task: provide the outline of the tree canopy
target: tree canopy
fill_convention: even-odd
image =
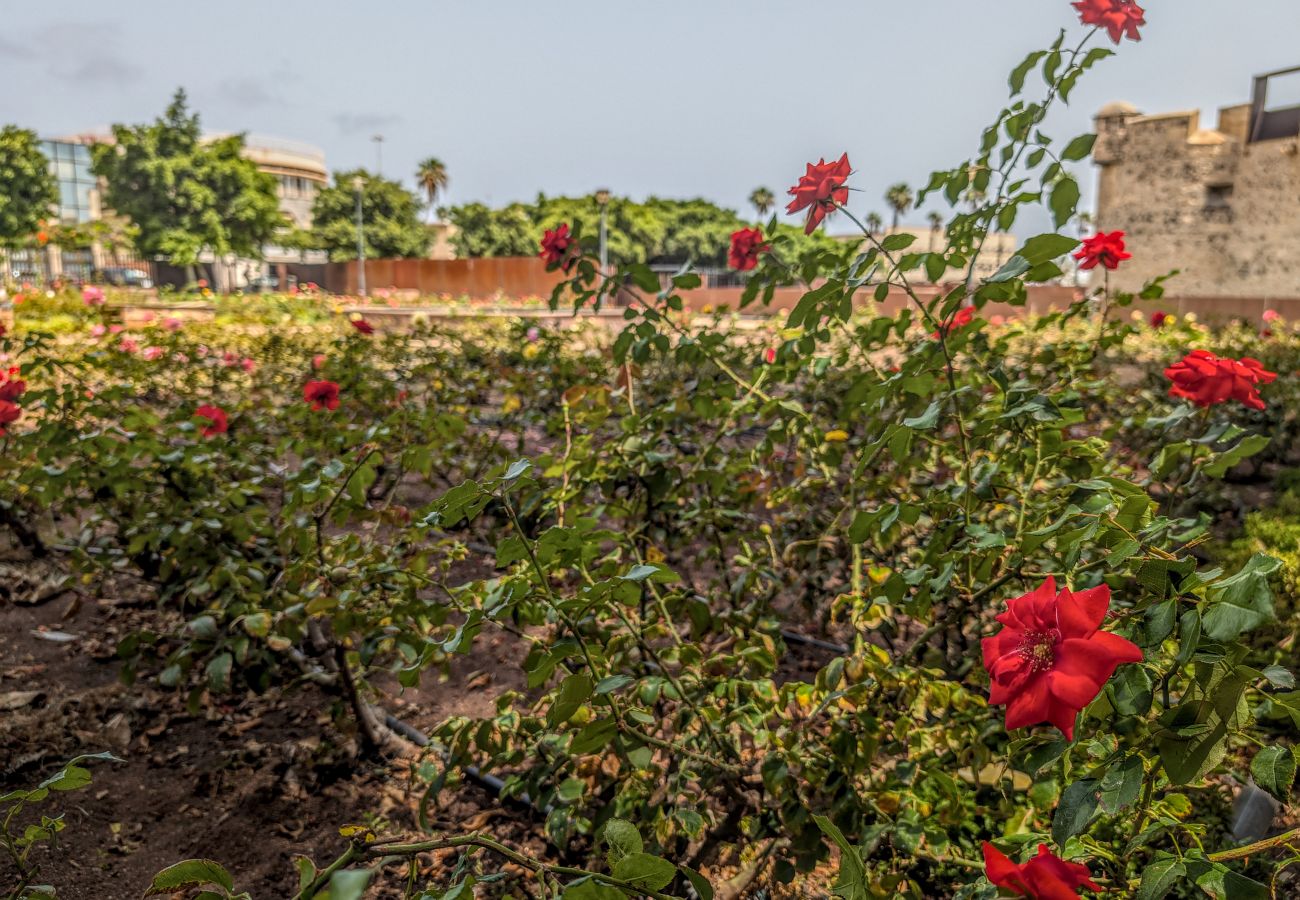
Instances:
[[[701,198],[682,200],[651,197],[642,203],[614,196],[607,205],[608,249],[612,263],[661,263],[680,264],[689,261],[702,266],[725,266],[731,233],[750,224],[733,211]],[[544,231],[566,221],[586,235],[596,235],[601,211],[593,195],[578,197],[548,197],[540,194],[533,203],[514,203],[496,210],[477,202],[449,208],[445,214],[459,230],[452,239],[460,256],[475,257],[535,255]],[[778,225],[778,231],[809,247],[838,247],[841,243],[819,232],[807,237],[796,226]]]
[[[313,205],[313,227],[306,237],[307,246],[328,251],[332,260],[355,259],[357,254],[355,178],[362,178],[362,216],[366,258],[419,258],[427,253],[431,239],[428,229],[419,219],[420,202],[416,196],[397,182],[369,173],[365,168],[334,173],[334,183],[319,192]]]
[[[243,156],[244,135],[233,135],[210,141],[203,141],[198,114],[188,112],[185,92],[179,89],[162,117],[147,125],[113,125],[114,142],[93,147],[93,172],[106,180],[105,205],[128,218],[135,227],[134,243],[138,252],[147,257],[163,257],[178,265],[192,265],[204,249],[219,255],[231,253],[253,258],[261,257],[262,247],[285,223],[277,198],[276,179]]]
[[[51,173],[49,160],[39,148],[38,138],[34,132],[9,125],[0,130],[0,245],[12,247],[37,232],[43,220],[51,215],[51,207],[59,201],[57,183]]]

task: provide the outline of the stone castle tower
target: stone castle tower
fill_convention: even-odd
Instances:
[[[1269,81],[1283,75],[1300,76],[1299,68],[1256,77],[1253,102],[1220,109],[1215,130],[1201,129],[1197,110],[1145,116],[1128,103],[1110,103],[1097,114],[1094,159],[1100,168],[1097,227],[1101,231],[1125,230],[1133,258],[1112,275],[1112,286],[1135,291],[1148,279],[1178,268],[1181,274],[1167,286],[1174,295],[1203,297],[1300,298],[1300,105],[1271,110],[1267,104]]]

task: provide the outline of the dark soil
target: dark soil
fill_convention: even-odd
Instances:
[[[157,871],[191,856],[215,859],[232,872],[238,888],[258,898],[291,897],[298,888],[293,858],[305,854],[324,867],[347,846],[339,827],[361,823],[389,836],[414,832],[422,785],[410,783],[415,751],[369,762],[358,755],[354,739],[336,727],[331,711],[337,700],[311,684],[227,698],[202,697],[196,712],[186,708],[187,693],[163,691],[146,677],[129,687],[122,683],[114,649],[121,636],[161,618],[151,604],[67,593],[36,605],[0,602],[0,792],[33,787],[76,754],[111,751],[123,762],[92,762],[93,783],[81,791],[52,794],[39,811],[65,818],[57,850],[39,849],[31,859],[41,867],[37,883],[53,884],[64,900],[112,900],[141,897]],[[486,639],[454,662],[448,676],[431,676],[429,685],[388,702],[404,718],[426,729],[448,715],[485,715],[518,666],[509,665],[517,650],[503,639]],[[441,793],[432,814],[441,830],[460,832],[487,827],[499,838],[536,854],[546,852],[536,824],[473,783]],[[13,863],[0,858],[0,889],[14,881]]]

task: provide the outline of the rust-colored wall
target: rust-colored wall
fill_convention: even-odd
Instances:
[[[445,260],[415,259],[389,260],[366,260],[367,291],[372,294],[377,290],[415,291],[424,295],[449,294],[456,298],[489,299],[497,297],[548,297],[554,287],[562,278],[562,273],[546,271],[544,263],[539,259],[528,257],[506,257]],[[324,287],[331,292],[355,295],[358,291],[358,263],[351,261],[327,266]]]
[[[563,278],[561,272],[547,272],[543,261],[530,257],[444,260],[368,260],[366,266],[368,288],[372,295],[378,290],[396,290],[431,297],[446,294],[458,299],[464,297],[481,300],[535,297],[549,298],[554,286]],[[1135,304],[1145,315],[1156,310],[1182,315],[1190,312],[1209,320],[1238,317],[1259,322],[1265,309],[1275,310],[1291,321],[1300,320],[1300,288],[1296,296],[1283,298],[1228,296],[1215,297],[1170,295],[1160,300]],[[1078,298],[1080,290],[1069,286],[1039,285],[1029,287],[1027,305],[1019,308],[993,303],[983,309],[984,317],[1045,313],[1053,309],[1063,309]],[[704,287],[682,294],[685,307],[697,312],[725,307],[737,311],[742,291],[740,287]],[[335,294],[357,294],[357,263],[351,262],[325,265],[324,287]],[[803,293],[803,288],[777,288],[768,311],[791,310]],[[881,306],[882,313],[893,315],[909,302],[902,291],[894,288]],[[934,286],[922,285],[916,291],[926,301],[938,290]],[[764,308],[752,304],[744,312],[762,314]],[[865,304],[872,292],[859,291],[860,301]],[[1129,310],[1117,310],[1116,315],[1129,315]]]

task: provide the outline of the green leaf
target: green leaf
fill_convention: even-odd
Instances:
[[[73,765],[69,765],[41,783],[38,788],[47,788],[54,791],[68,791],[80,789],[90,784],[93,779],[88,769]]]
[[[586,674],[576,673],[568,676],[562,681],[556,697],[547,714],[548,725],[553,728],[567,721],[592,694],[594,685],[592,679]]]
[[[1077,137],[1068,144],[1061,154],[1061,159],[1067,161],[1079,161],[1088,157],[1091,153],[1097,137],[1095,134],[1085,134]]]
[[[612,868],[611,873],[614,878],[630,883],[640,888],[657,891],[667,886],[676,876],[677,870],[676,866],[664,859],[642,852],[626,855]]]
[[[1053,260],[1065,255],[1073,250],[1079,245],[1079,241],[1063,235],[1049,233],[1039,235],[1029,239],[1017,255],[1023,258],[1032,265],[1036,265]]]
[[[890,234],[882,240],[881,245],[884,251],[889,252],[905,249],[916,241],[916,235],[906,233]]]
[[[643,840],[635,826],[627,820],[612,818],[606,824],[604,830],[604,838],[608,847],[607,858],[607,863],[612,867],[628,856],[643,852],[644,848]]]
[[[684,865],[680,865],[679,868],[686,876],[691,885],[694,889],[700,900],[713,900],[715,894],[710,882],[702,875],[691,867]]]
[[[1063,226],[1073,218],[1076,212],[1080,198],[1080,190],[1078,184],[1073,177],[1065,176],[1054,185],[1050,196],[1049,205],[1053,213],[1055,227],[1059,228]]]
[[[1215,478],[1223,477],[1231,469],[1244,460],[1258,453],[1267,447],[1270,442],[1270,438],[1264,435],[1249,435],[1230,449],[1216,455],[1213,460],[1205,465],[1202,470],[1207,474]]]
[[[1263,554],[1255,554],[1237,574],[1219,581],[1213,587],[1212,599],[1203,616],[1203,631],[1210,639],[1222,642],[1232,640],[1245,633],[1274,618],[1272,594],[1268,579],[1281,566],[1280,560]]]
[[[941,402],[936,400],[930,404],[924,412],[918,416],[904,419],[902,423],[905,427],[920,430],[929,430],[934,428],[937,424],[942,407]]]
[[[1180,859],[1166,854],[1162,854],[1144,868],[1135,900],[1162,900],[1173,886],[1187,875],[1186,867]]]
[[[1051,831],[1053,839],[1059,844],[1064,844],[1066,840],[1084,831],[1099,807],[1098,781],[1091,779],[1083,779],[1070,785],[1063,791],[1056,810],[1053,816]]]
[[[349,869],[337,871],[331,876],[329,887],[329,900],[361,900],[369,883],[372,873],[369,869]]]
[[[166,868],[155,875],[145,896],[171,893],[179,889],[212,884],[220,886],[231,892],[234,887],[233,880],[225,868],[215,861],[207,859],[190,859],[175,864]]]
[[[1272,746],[1261,749],[1251,761],[1251,774],[1258,785],[1283,802],[1287,801],[1296,776],[1297,764],[1295,755],[1291,748],[1279,746]]]
[[[849,842],[837,826],[828,817],[815,815],[813,819],[821,831],[837,845],[840,851],[840,869],[833,893],[844,900],[870,900],[865,886],[867,875],[859,850]]]
[[[1100,806],[1105,813],[1112,815],[1137,801],[1143,784],[1144,768],[1141,756],[1133,753],[1117,765],[1112,765],[1106,772],[1101,781],[1101,789]]]
[[[617,726],[613,719],[599,719],[588,724],[577,733],[570,743],[569,750],[570,754],[577,756],[596,752],[606,746],[614,737],[617,732]]]
[[[641,582],[648,579],[659,571],[659,567],[651,565],[640,564],[633,567],[626,575],[622,576],[623,580],[635,582]]]
[[[990,283],[1002,283],[1016,279],[1030,270],[1031,264],[1023,256],[1013,255],[994,275],[986,280]]]

